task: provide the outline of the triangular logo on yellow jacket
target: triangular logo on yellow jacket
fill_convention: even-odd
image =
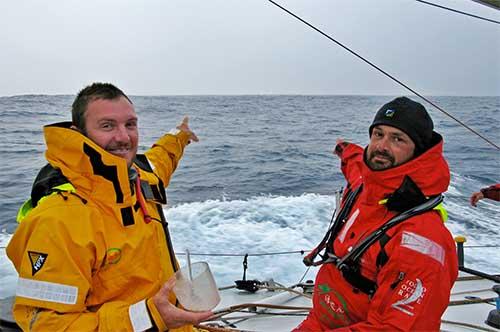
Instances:
[[[30,251],[28,251],[28,255],[31,263],[32,269],[32,276],[36,274],[43,266],[48,256],[48,254]]]

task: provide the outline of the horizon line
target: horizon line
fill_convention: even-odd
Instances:
[[[218,97],[232,97],[255,96],[360,96],[375,97],[382,96],[380,97],[389,96],[412,96],[419,97],[414,94],[392,94],[388,93],[378,94],[370,94],[348,93],[341,94],[317,93],[239,93],[235,94],[211,93],[206,94],[126,94],[127,96],[134,97],[211,97],[209,96]],[[0,98],[7,98],[29,96],[75,96],[78,94],[57,93],[53,94],[41,93],[23,93],[25,94],[4,95],[0,95]],[[480,94],[465,95],[451,94],[424,94],[422,95],[433,97],[500,97],[500,94],[496,95]]]

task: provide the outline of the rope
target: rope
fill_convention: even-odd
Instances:
[[[200,325],[195,325],[194,327],[198,329],[205,330],[211,332],[245,332],[244,330],[228,328],[216,326],[204,325],[198,324]]]
[[[495,301],[496,297],[493,297],[489,298],[480,298],[474,299],[460,300],[450,301],[448,305],[449,306],[465,305],[470,304],[481,303],[485,303],[492,304],[489,302],[494,301]]]
[[[218,318],[224,315],[234,312],[241,312],[240,309],[245,309],[259,307],[275,309],[300,310],[309,310],[312,308],[304,307],[296,307],[279,305],[263,304],[249,303],[239,305],[230,307],[226,312],[217,315],[212,318]],[[244,332],[246,331],[236,329],[228,328],[217,327],[206,325],[196,325],[195,327],[199,328],[204,329],[211,332]],[[479,326],[472,324],[453,321],[445,320],[441,320],[441,322],[447,324],[463,326],[477,329],[483,331],[491,332],[495,332],[495,330],[490,329]]]
[[[303,250],[298,250],[296,251],[287,251],[279,252],[257,253],[247,253],[241,254],[219,253],[190,253],[191,256],[205,256],[224,257],[244,257],[245,255],[252,256],[264,256],[281,255],[294,254],[299,253],[302,255],[306,252]],[[177,255],[185,255],[186,253],[181,252],[179,253],[174,253]]]
[[[459,322],[445,320],[441,320],[442,323],[450,324],[454,325],[458,325],[472,328],[483,331],[492,332],[496,332],[499,330],[495,330],[487,328],[486,328],[472,324]],[[443,331],[442,329],[441,331]]]
[[[500,146],[497,145],[458,119],[424,96],[404,83],[393,76],[376,65],[357,53],[314,26],[298,16],[287,9],[278,4],[272,0],[267,0],[271,3],[295,18],[321,34],[325,37],[339,46],[343,48],[355,56],[380,72],[428,103],[458,123],[462,126],[470,131],[498,150],[500,150]]]
[[[476,276],[472,275],[470,276],[461,276],[456,279],[456,281],[463,281],[476,280],[480,280],[484,279],[484,278],[480,276]],[[500,277],[500,275],[497,275],[493,274],[492,276]]]
[[[248,253],[250,254],[244,253],[235,254],[225,253],[190,253],[191,256],[204,256],[225,257],[244,257],[245,255],[252,256],[263,256],[282,255],[295,254],[300,253],[302,256],[305,252],[309,252],[311,250],[296,250],[294,251],[271,252],[265,253]],[[500,245],[464,245],[464,248],[500,248]],[[186,252],[176,252],[175,254],[179,256],[186,255]],[[5,249],[7,246],[0,246],[0,249]]]
[[[500,24],[500,22],[495,20],[490,19],[479,16],[465,12],[454,9],[447,7],[435,4],[427,1],[419,0],[415,0],[415,1],[432,6],[451,11],[457,13],[472,17],[487,21],[497,24]]]
[[[268,312],[263,310],[258,311],[236,310],[226,314],[233,314],[240,313],[245,315],[237,316],[226,317],[219,319],[226,323],[232,321],[237,321],[231,324],[237,324],[247,320],[255,318],[257,316],[307,316],[310,310],[294,310],[294,312],[283,311],[275,312]]]
[[[302,283],[304,279],[309,271],[311,267],[312,266],[308,266],[301,278],[298,283],[298,284]]]
[[[225,290],[230,289],[236,288],[236,285],[233,285],[229,286],[219,287],[218,290],[221,291]]]
[[[287,291],[291,293],[297,294],[297,295],[305,297],[309,299],[312,299],[312,296],[308,294],[302,293],[304,292],[297,291],[293,289],[286,287],[281,287],[263,286],[258,286],[258,288],[262,289],[266,289],[272,291],[280,290],[283,291]]]
[[[485,288],[487,289],[482,289],[466,291],[462,291],[449,294],[453,296],[459,295],[475,293],[478,293],[490,291],[493,289],[491,288]]]
[[[303,317],[308,316],[309,310],[296,310],[293,312],[284,311],[276,312],[254,311],[256,312],[241,310],[236,310],[225,314],[234,314],[230,317],[227,317],[215,319],[214,316],[210,318],[210,321],[220,321],[224,323],[228,326],[236,326],[241,323],[248,320],[256,318],[261,318],[257,316],[263,316],[267,317],[272,316],[299,316]],[[239,316],[233,315],[237,313],[243,314]]]
[[[227,309],[223,309],[215,315],[215,317],[224,315],[230,312],[237,311],[242,309],[257,308],[257,307],[270,309],[274,309],[297,310],[306,310],[308,311],[312,309],[312,307],[303,307],[293,306],[281,305],[261,303],[242,303],[244,304],[240,304],[228,307]]]

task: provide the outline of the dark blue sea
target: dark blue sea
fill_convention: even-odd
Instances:
[[[338,137],[364,145],[368,144],[368,128],[377,109],[393,96],[284,96],[254,95],[245,96],[131,96],[138,114],[141,138],[140,150],[144,151],[164,133],[175,127],[185,114],[190,116],[190,125],[200,138],[200,142],[189,145],[167,191],[169,204],[166,210],[176,252],[183,253],[187,248],[193,254],[192,261],[205,260],[209,262],[220,287],[242,278],[242,257],[236,255],[309,250],[316,245],[327,229],[334,207],[334,191],[344,185],[337,158],[333,156],[332,149]],[[436,128],[445,138],[445,155],[450,165],[452,176],[451,186],[446,194],[445,205],[449,213],[448,227],[453,234],[467,236],[466,265],[492,273],[500,273],[500,249],[491,246],[500,245],[500,203],[483,199],[477,208],[470,207],[468,200],[471,193],[491,184],[500,182],[500,152],[442,113],[429,106]],[[1,140],[0,191],[0,298],[13,294],[17,275],[5,255],[5,247],[16,227],[15,216],[19,207],[30,194],[31,184],[39,168],[45,164],[42,125],[70,119],[70,106],[75,96],[24,95],[0,98],[0,134]],[[437,104],[496,144],[500,146],[500,97],[432,97]],[[300,252],[280,255],[249,257],[247,278],[264,280],[270,278],[285,284],[296,283],[306,272]],[[196,254],[231,254],[236,256],[216,256],[196,255]],[[312,279],[316,270],[310,270],[305,278]],[[185,256],[178,255],[182,265]]]

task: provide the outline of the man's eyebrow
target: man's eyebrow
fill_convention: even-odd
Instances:
[[[103,119],[99,119],[98,122],[116,122],[116,120],[111,118],[101,118]]]
[[[404,138],[407,136],[405,133],[395,132],[396,133],[391,133],[392,138],[393,137]]]
[[[99,119],[98,122],[104,122],[102,121],[113,122],[118,122],[116,119],[112,118],[101,118],[103,119]],[[126,122],[131,121],[138,121],[138,117],[131,117],[126,120]]]

